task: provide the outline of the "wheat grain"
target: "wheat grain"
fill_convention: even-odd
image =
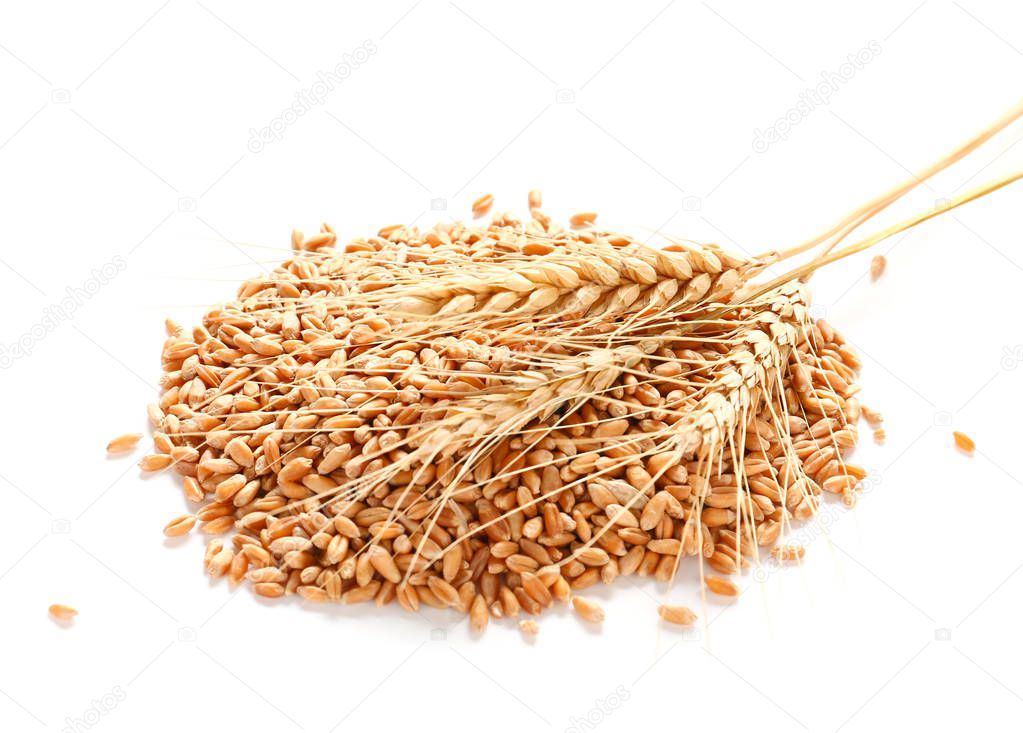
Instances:
[[[171,537],[180,536],[188,533],[195,526],[196,520],[195,515],[187,514],[178,517],[170,521],[164,528],[164,534]]]
[[[678,606],[660,605],[658,608],[658,615],[668,623],[687,626],[694,624],[698,617],[692,610],[684,606]]]
[[[469,614],[471,628],[478,633],[482,633],[487,627],[490,615],[485,598],[481,595],[477,595],[474,599],[471,605]]]
[[[726,579],[715,576],[706,576],[705,583],[707,589],[716,594],[727,596],[738,596],[740,592],[737,586],[732,582]]]
[[[571,216],[570,223],[573,228],[581,228],[591,226],[595,221],[598,215],[594,212],[581,212]]]
[[[805,554],[805,549],[802,545],[788,544],[774,547],[771,551],[771,555],[776,561],[783,562],[795,562],[801,560]]]
[[[593,624],[599,624],[603,622],[605,617],[604,611],[599,605],[594,602],[579,596],[575,596],[572,600],[572,604],[574,609],[579,616],[586,621]]]
[[[53,604],[49,606],[48,611],[49,615],[54,619],[61,622],[68,622],[78,615],[77,609],[63,604]]]
[[[142,437],[142,433],[127,433],[119,436],[111,440],[107,446],[107,452],[113,454],[129,452],[134,449],[137,444]]]
[[[152,454],[144,457],[139,463],[141,470],[148,472],[153,472],[163,470],[170,466],[173,461],[170,455],[162,454]]]
[[[976,446],[974,442],[970,437],[963,433],[958,431],[953,431],[954,442],[957,448],[968,455],[973,455]]]
[[[876,255],[871,259],[869,272],[872,281],[879,279],[886,269],[887,261],[883,255]]]
[[[473,202],[472,207],[473,216],[477,218],[485,215],[489,211],[493,204],[494,198],[492,194],[485,194]]]
[[[539,626],[533,619],[525,619],[519,622],[518,627],[522,633],[530,637],[535,637],[539,632]]]
[[[868,424],[876,428],[880,426],[883,421],[883,417],[880,412],[878,412],[870,408],[865,405],[861,405],[861,414]]]

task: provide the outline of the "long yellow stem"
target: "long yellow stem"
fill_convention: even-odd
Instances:
[[[802,277],[826,265],[865,250],[897,234],[912,228],[923,222],[983,197],[1023,178],[1023,171],[1019,171],[991,182],[953,199],[945,206],[937,207],[909,218],[858,242],[831,253],[825,252],[804,265],[788,272],[772,280],[748,297],[754,299],[793,279]]]
[[[965,157],[1015,121],[1023,116],[1023,100],[1020,101],[990,126],[953,151],[930,166],[918,175],[914,176],[859,208],[825,232],[797,246],[776,252],[767,252],[760,256],[777,261],[802,253],[832,239],[823,253],[828,253],[844,239],[847,235],[910,191],[927,180]]]

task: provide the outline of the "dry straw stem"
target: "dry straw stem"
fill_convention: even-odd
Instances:
[[[822,244],[827,245],[821,255],[826,255],[859,226],[901,198],[907,193],[965,157],[1023,116],[1023,98],[1000,118],[988,127],[918,174],[912,176],[892,189],[861,206],[831,228],[817,236],[789,250],[784,250],[779,254],[781,258],[808,251]]]
[[[795,268],[791,271],[757,288],[749,297],[758,297],[791,280],[804,277],[825,266],[867,249],[895,235],[908,230],[928,220],[990,194],[1023,178],[1023,171],[1005,176],[952,199],[944,205],[918,214],[883,230],[854,244],[845,247],[837,251],[819,255],[804,265]],[[731,307],[725,307],[720,312],[726,312]]]

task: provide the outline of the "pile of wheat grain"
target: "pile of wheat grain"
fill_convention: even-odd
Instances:
[[[184,478],[184,494],[198,509],[167,524],[168,536],[199,530],[213,535],[204,558],[209,572],[237,583],[247,579],[262,597],[297,594],[308,601],[397,603],[413,612],[422,605],[459,608],[481,630],[490,618],[532,614],[570,599],[583,619],[600,621],[601,609],[575,593],[631,573],[669,583],[684,562],[697,563],[709,591],[733,596],[738,590],[726,577],[760,561],[771,546],[776,561],[797,561],[803,548],[778,543],[791,522],[812,517],[826,492],[852,503],[863,471],[842,459],[857,441],[856,356],[828,324],[809,318],[806,286],[788,282],[760,294],[747,285],[765,262],[732,256],[716,247],[677,242],[661,249],[595,227],[593,214],[573,217],[574,230],[563,229],[543,213],[534,191],[527,222],[501,213],[487,225],[441,224],[426,232],[410,227],[385,227],[377,236],[337,245],[333,229],[293,238],[293,256],[267,275],[243,283],[236,300],[207,312],[202,325],[187,331],[170,322],[163,355],[163,398],[149,409],[158,453],[142,459],[144,470],[172,469]],[[663,607],[662,618],[688,624],[696,617],[684,607]]]
[[[632,573],[670,584],[684,562],[697,568],[707,591],[730,596],[740,591],[727,577],[763,560],[798,562],[805,548],[784,541],[793,522],[812,518],[828,493],[852,505],[865,471],[844,461],[857,440],[861,412],[883,442],[879,415],[857,403],[857,355],[826,322],[810,318],[805,278],[814,271],[1023,178],[1023,172],[1008,175],[837,251],[846,237],[915,187],[963,158],[1023,115],[1023,101],[989,127],[916,176],[862,206],[818,237],[787,249],[745,259],[714,246],[680,242],[657,248],[596,226],[595,213],[576,214],[567,231],[542,212],[539,192],[529,194],[529,220],[499,213],[486,225],[440,224],[427,231],[397,225],[341,246],[328,225],[311,237],[293,234],[291,257],[268,274],[244,283],[234,301],[207,312],[202,325],[187,331],[168,321],[162,399],[149,410],[158,452],[141,460],[142,469],[177,471],[196,512],[171,520],[165,534],[184,535],[195,527],[212,536],[204,558],[208,571],[271,598],[296,594],[307,600],[458,608],[478,631],[493,617],[513,617],[569,601],[584,620],[599,623],[604,611],[578,592]],[[812,260],[766,283],[756,279],[768,265],[816,250]],[[686,606],[664,605],[658,612],[667,623],[692,624],[696,615]],[[129,433],[110,442],[111,453],[129,452],[140,436]],[[487,215],[494,198],[486,195],[472,206],[475,217]],[[957,445],[972,451],[972,440],[956,434]],[[876,258],[871,275],[880,277],[884,262]],[[536,634],[534,620],[519,625]]]

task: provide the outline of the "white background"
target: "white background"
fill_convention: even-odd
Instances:
[[[680,729],[863,731],[895,727],[1008,730],[1023,712],[1019,516],[1023,508],[1017,415],[1022,405],[1020,188],[1011,188],[884,244],[890,270],[877,285],[865,278],[869,254],[840,263],[813,280],[817,306],[864,353],[863,401],[885,412],[888,442],[878,449],[865,429],[856,460],[871,470],[870,490],[853,513],[827,506],[827,531],[807,529],[805,566],[745,579],[739,602],[699,604],[691,570],[671,589],[627,579],[589,592],[608,612],[598,633],[561,611],[544,615],[536,643],[524,643],[514,625],[497,623],[479,640],[455,614],[406,615],[395,608],[306,608],[296,601],[270,604],[204,579],[201,538],[165,542],[162,525],[187,509],[174,477],[141,478],[132,458],[107,460],[103,446],[116,433],[145,429],[144,404],[154,399],[165,315],[193,324],[206,307],[232,296],[239,281],[286,257],[289,231],[331,221],[345,240],[388,224],[464,216],[478,194],[493,192],[500,207],[525,213],[525,192],[540,187],[552,215],[599,210],[602,223],[641,235],[658,229],[753,253],[802,241],[983,128],[1017,100],[1023,64],[1023,13],[1014,3],[928,0],[845,3],[540,2],[246,3],[147,0],[133,3],[4,3],[0,14],[0,341],[3,345],[0,570],[0,730],[274,730],[420,729],[557,730]],[[901,202],[866,233],[1023,164],[1023,128],[1017,127]],[[249,132],[272,125],[302,91],[368,41],[376,53],[256,153]],[[757,153],[752,141],[873,40],[881,51],[833,88],[829,103],[797,113],[786,138]],[[689,635],[658,624],[655,607],[664,599],[694,605],[706,624]],[[53,601],[75,605],[82,613],[70,628],[57,627],[45,613]],[[969,459],[952,448],[953,427],[976,438],[978,454]],[[52,314],[73,287],[93,289],[54,323]],[[124,267],[98,289],[96,273],[119,258]]]

